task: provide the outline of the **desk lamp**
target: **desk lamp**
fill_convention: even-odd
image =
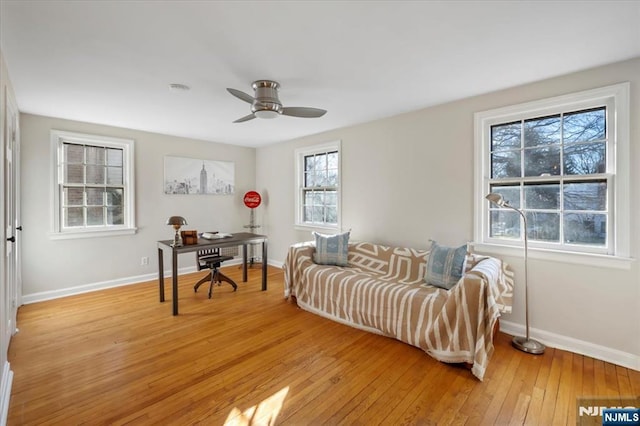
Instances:
[[[166,223],[168,225],[172,225],[175,230],[174,242],[170,245],[173,247],[179,247],[183,245],[179,230],[183,225],[187,225],[187,221],[183,217],[179,216],[171,216]]]
[[[497,193],[490,193],[485,198],[490,202],[499,207],[511,209],[519,213],[523,219],[524,227],[524,254],[525,274],[524,278],[525,302],[525,311],[526,333],[526,337],[514,337],[511,344],[516,348],[522,351],[533,354],[543,354],[545,350],[545,346],[541,343],[535,340],[530,338],[529,329],[528,300],[528,251],[527,228],[527,221],[524,213],[520,210],[510,205],[504,200],[502,195]]]

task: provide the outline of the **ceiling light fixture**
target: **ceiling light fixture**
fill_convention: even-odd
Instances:
[[[276,118],[279,114],[277,111],[268,109],[264,109],[266,110],[258,110],[254,112],[254,115],[259,118],[267,119],[271,119]]]

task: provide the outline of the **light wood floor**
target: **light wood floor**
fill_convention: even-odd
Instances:
[[[225,424],[362,424],[532,424],[549,425],[576,424],[576,398],[580,396],[640,396],[640,373],[565,351],[550,349],[542,356],[530,355],[511,349],[509,336],[500,333],[484,382],[479,382],[464,368],[439,363],[421,351],[395,340],[360,331],[305,312],[283,298],[283,279],[281,270],[270,267],[268,292],[260,292],[260,269],[250,270],[249,283],[241,283],[238,266],[222,269],[240,284],[235,294],[228,285],[215,287],[213,299],[207,299],[204,285],[196,295],[191,287],[203,273],[181,277],[179,317],[171,316],[171,302],[159,303],[156,281],[22,306],[17,317],[20,331],[12,340],[8,356],[14,375],[8,421],[10,425],[51,424],[132,424],[220,425]]]

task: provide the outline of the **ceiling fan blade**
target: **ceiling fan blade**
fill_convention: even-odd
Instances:
[[[305,107],[284,107],[282,114],[290,116],[306,118],[315,118],[323,116],[327,111],[322,109]]]
[[[239,90],[231,88],[227,88],[227,91],[234,96],[246,102],[251,104],[255,101],[254,97],[251,96]]]
[[[232,122],[235,123],[239,123],[251,120],[255,118],[257,118],[256,117],[253,113],[246,116],[240,118]]]

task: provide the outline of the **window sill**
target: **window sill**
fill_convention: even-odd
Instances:
[[[294,229],[301,231],[308,231],[329,232],[336,233],[340,232],[340,228],[336,225],[336,226],[323,225],[317,224],[309,224],[295,223]]]
[[[545,260],[571,264],[586,265],[606,268],[630,270],[635,259],[626,257],[587,253],[569,252],[554,250],[534,248],[528,247],[528,258]],[[520,257],[523,257],[523,248],[493,244],[472,242],[468,244],[476,251],[482,253]]]
[[[109,237],[127,235],[132,235],[137,232],[137,228],[122,228],[124,229],[110,230],[88,230],[68,232],[54,232],[49,234],[49,238],[52,240],[66,240],[73,239],[94,238]]]

